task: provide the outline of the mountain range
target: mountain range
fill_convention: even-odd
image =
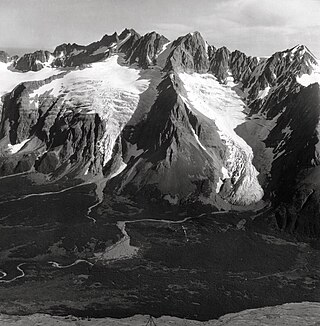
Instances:
[[[53,52],[41,51],[13,57],[0,50],[0,176],[29,172],[41,173],[51,182],[64,178],[89,180],[98,175],[106,180],[105,193],[127,197],[143,205],[178,206],[202,205],[216,211],[272,209],[277,228],[308,238],[320,237],[320,129],[319,125],[320,105],[319,89],[320,69],[317,59],[306,46],[298,45],[264,58],[248,56],[238,50],[231,52],[225,47],[217,48],[207,43],[199,32],[190,33],[172,41],[153,31],[142,36],[132,29],[125,29],[122,33],[103,36],[100,40],[86,46],[68,43],[57,46]]]

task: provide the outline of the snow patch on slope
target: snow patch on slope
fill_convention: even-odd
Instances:
[[[258,173],[252,163],[253,157],[253,153],[251,147],[240,137],[236,133],[234,129],[245,121],[246,116],[244,112],[245,105],[241,99],[232,88],[231,79],[229,85],[221,85],[213,75],[209,74],[195,74],[180,73],[179,76],[183,83],[187,94],[187,99],[184,99],[185,102],[202,114],[215,121],[220,137],[229,150],[224,164],[230,178],[235,186],[229,199],[231,203],[246,205],[259,201],[263,195],[263,191],[257,179]],[[222,172],[225,176],[225,171]]]
[[[207,150],[202,144],[200,141],[198,136],[193,129],[192,127],[191,129],[193,134],[197,142],[202,149],[207,152]]]
[[[304,74],[301,76],[296,78],[297,82],[302,85],[306,87],[310,85],[310,84],[317,83],[320,85],[320,62],[318,59],[317,63],[319,64],[315,65],[312,65],[313,70],[311,74]]]
[[[157,54],[156,58],[166,50],[168,46],[171,42],[170,40],[169,42],[165,43],[162,48],[160,52]]]
[[[111,179],[115,177],[121,173],[127,166],[127,164],[122,161],[120,165],[117,170],[112,173],[109,177],[109,179]]]
[[[133,159],[143,154],[144,152],[144,150],[142,149],[138,149],[137,144],[131,144],[128,146],[128,150],[125,156],[125,162],[129,163],[130,159]]]
[[[271,88],[272,87],[268,86],[264,89],[259,91],[258,96],[259,99],[264,99],[267,95],[268,97],[269,92]]]
[[[159,53],[159,54],[156,55],[157,63],[159,66],[163,67],[165,64],[168,56],[171,51],[172,42],[169,42],[165,44],[164,43],[163,47]]]
[[[220,177],[217,183],[216,189],[216,193],[219,193],[223,184],[223,182]]]
[[[129,41],[129,39],[131,36],[132,35],[131,32],[129,32],[124,39],[119,42],[118,44],[118,48],[124,44],[128,39]]]
[[[96,55],[106,53],[108,50],[109,52],[109,47],[105,46],[103,47],[101,47],[96,50],[92,53],[92,55]]]
[[[8,148],[12,155],[13,154],[14,154],[20,151],[23,147],[30,139],[27,139],[25,140],[20,143],[14,144],[15,145],[9,144],[8,143]]]
[[[75,49],[70,53],[70,56],[75,56],[84,52],[85,52],[85,50],[81,50]],[[61,58],[61,53],[60,56]]]
[[[104,165],[108,162],[112,155],[112,150],[116,140],[122,129],[129,120],[136,109],[140,99],[139,95],[149,87],[150,80],[142,78],[139,70],[118,64],[118,56],[116,55],[101,62],[93,63],[89,68],[71,70],[66,75],[40,87],[31,94],[30,94],[32,100],[48,91],[54,97],[62,96],[67,107],[80,110],[78,111],[85,114],[93,114],[97,113],[106,122],[107,126],[105,134],[100,142],[100,150],[104,157]]]
[[[205,41],[205,52],[208,59],[209,57],[209,50],[208,52],[209,48],[209,44]]]

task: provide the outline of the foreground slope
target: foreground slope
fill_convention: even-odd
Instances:
[[[193,320],[188,320],[165,316],[158,318],[153,318],[153,322],[157,325],[162,326],[172,325],[199,326],[203,325],[212,326],[251,326],[249,325],[260,326],[278,325],[287,326],[307,326],[316,325],[320,318],[320,303],[302,302],[304,303],[292,303],[279,306],[256,309],[243,311],[239,313],[231,314],[222,317],[217,320],[213,320],[206,322],[201,322]],[[80,326],[97,326],[101,325],[120,326],[131,326],[148,324],[149,317],[138,315],[129,318],[121,319],[113,319],[109,318],[97,319],[79,319],[71,316],[65,317],[57,317],[37,314],[29,316],[16,316],[0,315],[0,321],[3,326],[29,326],[36,324],[39,326],[46,325],[69,326],[75,325]]]

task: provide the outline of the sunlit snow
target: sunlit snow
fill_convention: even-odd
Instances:
[[[165,43],[162,48],[160,52],[156,55],[156,58],[166,50],[168,46],[171,42],[170,40],[169,42]]]
[[[30,139],[27,139],[21,142],[22,143],[14,144],[15,145],[8,144],[8,148],[12,155],[13,154],[14,154],[21,150],[22,148]]]
[[[115,55],[102,62],[97,62],[84,69],[78,69],[70,71],[62,78],[56,79],[40,87],[31,94],[31,99],[35,99],[46,92],[56,97],[61,95],[69,108],[80,108],[83,113],[91,114],[98,113],[101,118],[107,122],[107,130],[100,144],[100,149],[104,156],[104,164],[111,158],[113,146],[123,127],[129,120],[137,107],[139,100],[139,95],[148,88],[149,83],[149,79],[143,79],[140,74],[140,70],[135,69],[118,64],[118,55]]]
[[[259,91],[258,96],[259,99],[262,99],[266,97],[266,95],[267,97],[271,88],[272,87],[268,86],[264,89]]]
[[[117,170],[112,173],[109,177],[109,179],[111,179],[117,176],[118,175],[126,168],[127,164],[123,162],[121,162],[121,163]]]
[[[233,203],[248,204],[259,201],[263,195],[263,191],[257,179],[258,173],[252,163],[253,155],[251,147],[240,137],[236,133],[234,129],[245,121],[246,115],[244,112],[245,106],[242,100],[233,89],[231,79],[229,85],[221,85],[213,75],[209,74],[192,74],[180,73],[179,76],[183,83],[187,94],[187,98],[185,102],[202,114],[215,121],[220,137],[229,150],[228,156],[225,163],[228,173],[238,185],[234,191],[230,199]],[[224,170],[222,174],[226,174]]]
[[[304,74],[301,76],[296,78],[298,83],[306,87],[310,85],[311,84],[316,83],[320,84],[320,62],[319,60],[317,65],[313,65],[313,70],[311,74]]]
[[[291,126],[285,126],[287,127],[282,130],[282,134],[286,135],[283,137],[285,138],[290,137],[290,136],[293,131],[290,127]]]
[[[6,93],[11,91],[14,87],[23,82],[29,81],[42,80],[61,73],[61,70],[57,69],[53,69],[48,67],[45,67],[39,71],[36,72],[32,71],[24,72],[12,71],[8,69],[12,63],[0,63],[0,97]]]
[[[193,129],[191,129],[195,138],[197,141],[197,142],[201,148],[205,151],[207,151],[207,150],[202,144],[199,139],[198,135],[195,133]]]

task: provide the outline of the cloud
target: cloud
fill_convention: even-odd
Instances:
[[[320,1],[314,0],[236,0],[232,1],[217,2],[212,13],[196,18],[197,23],[204,25],[208,25],[215,21],[223,21],[233,23],[243,27],[248,26],[289,26],[291,25],[302,28],[306,26],[318,25],[320,14]]]
[[[234,0],[232,1],[215,1],[214,6],[210,11],[210,13],[195,17],[194,22],[196,29],[202,31],[205,37],[213,44],[221,46],[226,45],[233,49],[238,48],[249,51],[249,54],[261,55],[266,54],[271,54],[270,51],[279,50],[301,43],[306,43],[315,48],[318,53],[320,52],[315,31],[319,32],[320,4],[320,0]]]

